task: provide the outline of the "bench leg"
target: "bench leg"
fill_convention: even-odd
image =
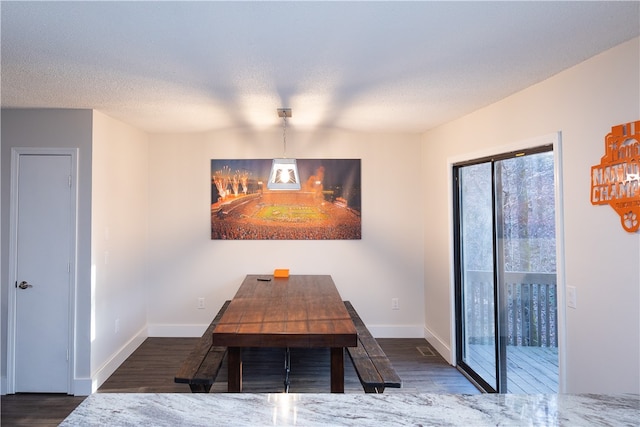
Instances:
[[[210,384],[190,384],[189,386],[190,388],[192,393],[209,393],[211,386]]]
[[[242,364],[241,347],[228,347],[228,392],[242,392]]]
[[[331,347],[331,393],[344,393],[344,347]]]

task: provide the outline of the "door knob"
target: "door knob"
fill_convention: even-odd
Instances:
[[[32,285],[25,281],[23,281],[17,286],[21,289],[25,289],[33,287]]]

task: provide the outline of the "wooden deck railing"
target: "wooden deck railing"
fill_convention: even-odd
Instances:
[[[556,274],[550,273],[506,272],[504,279],[506,287],[504,306],[506,306],[506,327],[507,345],[546,347],[557,347],[558,343],[557,330],[557,297]],[[465,297],[466,317],[466,333],[470,343],[481,344],[487,344],[491,341],[494,334],[493,276],[492,272],[476,271],[466,271],[465,282],[466,293]]]

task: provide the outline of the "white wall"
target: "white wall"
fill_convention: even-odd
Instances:
[[[423,187],[427,188],[425,205],[438,206],[438,209],[425,209],[425,321],[432,340],[442,349],[451,349],[452,278],[450,273],[451,255],[449,192],[447,181],[450,171],[446,165],[449,159],[560,131],[562,135],[564,195],[564,228],[565,254],[566,284],[577,288],[577,309],[566,308],[566,347],[561,349],[565,357],[566,393],[599,392],[640,392],[640,233],[625,233],[616,214],[609,206],[591,206],[590,201],[590,169],[604,154],[604,138],[612,126],[640,119],[640,41],[636,38],[510,97],[429,132],[423,137]]]
[[[92,180],[93,185],[91,262],[92,280],[92,323],[91,340],[92,344],[91,365],[94,390],[146,339],[147,313],[147,226],[149,217],[148,200],[148,135],[100,113],[93,111],[93,147]]]
[[[91,146],[92,112],[88,110],[58,110],[54,109],[38,110],[3,109],[1,113],[2,125],[1,141],[2,149],[2,221],[2,250],[1,307],[0,316],[2,327],[1,343],[2,355],[2,393],[5,393],[7,334],[8,260],[8,241],[11,157],[11,147],[79,148],[77,237],[78,249],[77,266],[75,328],[75,359],[73,388],[76,394],[86,394],[90,384],[90,326],[88,321],[90,306],[90,271],[89,266],[91,214]]]
[[[269,274],[276,268],[289,268],[292,274],[331,274],[344,300],[350,299],[376,336],[421,336],[424,316],[423,295],[422,190],[419,186],[421,150],[419,136],[402,134],[377,135],[340,132],[297,132],[289,128],[287,135],[287,156],[302,158],[360,158],[362,162],[362,240],[340,241],[223,241],[210,239],[210,159],[215,158],[270,158],[282,154],[282,133],[278,127],[270,132],[219,132],[196,135],[152,135],[149,147],[150,188],[149,195],[149,334],[157,336],[184,336],[201,334],[224,300],[232,298],[247,273]],[[392,297],[400,298],[400,311],[391,311]],[[206,310],[197,310],[198,297],[205,298]]]

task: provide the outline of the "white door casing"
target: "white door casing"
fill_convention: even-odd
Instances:
[[[12,154],[10,240],[9,319],[8,325],[9,337],[7,352],[8,376],[7,392],[39,392],[72,393],[74,312],[76,241],[76,191],[77,155],[75,149],[13,148]]]

